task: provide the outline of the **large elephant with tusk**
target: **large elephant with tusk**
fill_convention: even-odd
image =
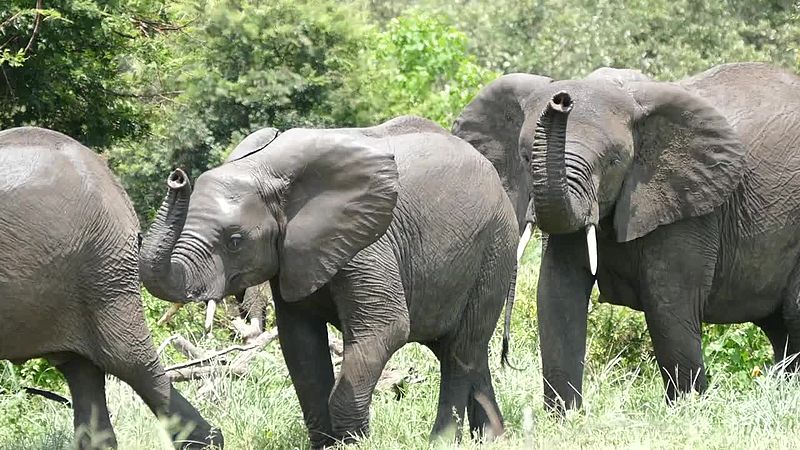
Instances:
[[[773,346],[776,360],[800,351],[800,88],[800,77],[762,63],[739,63],[719,66],[678,82],[652,82],[629,71],[602,69],[586,79],[558,81],[535,75],[519,74],[505,75],[484,88],[462,115],[461,134],[468,130],[474,146],[502,149],[509,155],[516,153],[527,174],[536,223],[546,235],[538,288],[538,317],[546,405],[558,409],[580,405],[587,322],[587,303],[593,284],[597,282],[602,300],[643,310],[670,401],[690,390],[704,391],[707,384],[701,349],[701,323],[753,322],[764,330]],[[477,117],[490,117],[482,129]]]
[[[368,434],[370,398],[386,362],[406,342],[420,342],[429,347],[441,362],[441,385],[432,437],[459,435],[466,416],[476,438],[502,435],[504,431],[502,415],[496,401],[488,361],[488,345],[508,293],[518,232],[512,207],[491,164],[469,145],[430,121],[406,115],[367,129],[291,129],[264,146],[257,145],[251,153],[200,175],[193,192],[185,174],[178,169],[169,176],[167,196],[141,247],[140,271],[143,284],[157,297],[176,302],[210,302],[270,280],[281,348],[299,400],[314,448]],[[342,330],[344,351],[340,373],[334,378],[328,343],[327,322]],[[507,357],[507,341],[500,357]]]

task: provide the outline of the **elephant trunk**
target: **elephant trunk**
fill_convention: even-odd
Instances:
[[[590,164],[582,156],[566,150],[566,135],[567,119],[574,104],[568,93],[562,91],[554,95],[541,114],[535,131],[529,167],[531,176],[533,202],[537,225],[546,233],[561,234],[573,232],[592,224],[597,219],[592,217],[592,205],[596,203],[593,185],[591,181]]]
[[[141,281],[151,294],[159,298],[175,302],[184,302],[188,300],[186,292],[186,269],[183,263],[173,258],[173,251],[184,226],[187,216],[191,187],[188,177],[182,170],[177,169],[170,174],[167,182],[168,190],[154,222],[149,229],[142,243],[139,260],[139,269]]]

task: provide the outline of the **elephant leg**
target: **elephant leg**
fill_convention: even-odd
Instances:
[[[562,414],[565,408],[580,408],[582,400],[582,384],[586,344],[588,304],[594,280],[590,271],[586,239],[586,233],[581,232],[565,235],[548,235],[543,251],[537,295],[537,310],[541,352],[545,407]]]
[[[410,330],[409,318],[405,296],[398,265],[387,239],[382,239],[358,254],[331,281],[331,290],[342,328],[344,349],[341,369],[329,400],[332,425],[336,436],[346,442],[352,441],[354,437],[369,435],[369,408],[374,390],[385,366],[392,355],[407,342]]]
[[[700,323],[684,315],[678,314],[666,308],[655,308],[645,312],[645,316],[650,335],[653,342],[656,359],[660,367],[668,401],[672,402],[676,400],[679,393],[687,393],[692,391],[703,392],[707,389],[707,381],[704,367],[701,343]]]
[[[487,361],[487,363],[478,380],[473,384],[473,388],[467,404],[467,414],[473,439],[480,441],[484,439],[488,430],[493,434],[489,437],[498,437],[498,435],[503,433],[503,419],[496,398]]]
[[[783,318],[783,314],[779,312],[760,320],[754,322],[755,325],[762,329],[773,347],[774,359],[775,364],[781,361],[788,355],[788,341],[789,335]]]
[[[302,304],[311,300],[305,299],[297,303],[285,303],[277,292],[274,299],[277,326],[281,349],[300,404],[313,449],[334,444],[335,440],[328,405],[328,399],[334,386],[334,376],[329,347],[326,321],[304,309]],[[319,291],[314,296],[322,296]]]
[[[87,449],[117,447],[117,441],[110,421],[105,394],[105,373],[99,368],[83,357],[76,356],[57,366],[66,378],[72,398],[76,444],[79,449]]]
[[[475,439],[483,438],[487,429],[492,431],[492,437],[498,437],[504,433],[503,419],[495,395],[488,366],[488,344],[476,343],[471,344],[463,343],[440,344],[432,347],[441,364],[441,376],[437,414],[430,438],[460,442],[465,417],[469,418],[471,433]]]
[[[456,356],[452,354],[450,345],[439,344],[430,347],[440,360],[440,375],[439,397],[436,416],[430,437],[431,441],[439,439],[460,442],[467,404],[469,400],[472,384],[472,376],[469,372],[469,367]]]
[[[712,236],[718,231],[712,217],[672,224],[668,231],[658,229],[643,238],[640,243],[642,259],[640,290],[645,317],[665,386],[667,402],[673,402],[679,394],[693,391],[704,392],[707,387],[701,340],[701,323],[703,315],[703,305],[707,302],[713,281],[717,257],[716,247],[708,242],[717,242]]]
[[[175,389],[166,375],[157,354],[139,306],[139,296],[137,292],[119,300],[106,303],[112,308],[119,305],[137,305],[133,314],[128,306],[123,312],[106,309],[97,313],[106,319],[99,323],[100,341],[98,347],[103,350],[94,356],[96,364],[129,385],[142,399],[148,407],[156,416],[173,420],[169,432],[176,448],[202,448],[211,443],[221,447],[225,443],[219,430],[213,429],[193,406]],[[109,322],[114,330],[107,330]]]
[[[784,301],[783,312],[783,318],[788,334],[788,339],[785,344],[785,354],[788,360],[791,360],[787,367],[787,371],[794,372],[800,371],[800,267],[796,267],[793,274],[793,278],[788,290],[790,294],[788,298]]]

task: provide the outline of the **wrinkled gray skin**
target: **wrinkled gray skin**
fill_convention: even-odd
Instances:
[[[45,357],[64,374],[72,395],[78,448],[116,447],[116,440],[109,418],[105,397],[105,374],[112,374],[129,384],[156,415],[168,417],[175,415],[181,420],[172,435],[177,448],[198,448],[212,436],[212,428],[171,384],[161,366],[143,316],[137,275],[138,221],[127,197],[100,157],[66,135],[45,129],[25,127],[0,132],[0,264],[0,357],[19,363],[38,357]],[[195,427],[188,437],[196,445],[176,441],[178,433],[188,426]],[[213,430],[215,444],[222,445],[222,434]]]
[[[270,295],[267,282],[260,285],[248,288],[243,291],[234,294],[237,301],[240,317],[249,323],[254,329],[244,338],[253,338],[263,331]],[[263,149],[277,137],[279,133],[278,129],[268,127],[249,134],[231,153],[224,162],[230,162],[240,159]]]
[[[638,81],[616,76],[612,69],[584,80],[555,81],[531,75],[507,75],[490,84],[467,109],[495,109],[497,118],[518,107],[525,117],[503,127],[489,120],[483,139],[495,146],[512,146],[506,152],[518,151],[528,167],[537,225],[547,234],[538,287],[538,315],[546,404],[557,409],[580,405],[589,293],[595,280],[589,268],[585,228],[597,224],[598,269],[596,277],[602,300],[644,311],[669,400],[692,389],[703,391],[707,384],[701,352],[701,323],[754,323],[763,329],[774,347],[776,360],[800,351],[800,107],[800,78],[763,64],[745,63],[720,66],[676,83]],[[516,92],[485,106],[479,102],[488,92]]]
[[[433,437],[454,429],[466,409],[471,428],[477,436],[490,426],[494,435],[503,433],[502,417],[495,400],[488,363],[488,342],[503,306],[514,265],[518,232],[513,209],[491,164],[466,143],[431,122],[413,117],[401,117],[372,128],[323,130],[295,129],[283,133],[265,149],[202,174],[192,195],[184,174],[176,170],[170,177],[167,198],[143,243],[140,264],[143,282],[152,293],[169,301],[209,301],[271,279],[280,342],[314,447],[368,433],[370,396],[389,357],[408,341],[428,345],[441,362],[441,385]],[[344,335],[344,357],[338,379],[334,379],[327,338],[326,323],[334,324]]]

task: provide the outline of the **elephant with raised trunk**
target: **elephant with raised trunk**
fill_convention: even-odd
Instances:
[[[643,310],[670,401],[682,392],[707,389],[701,347],[701,323],[753,322],[764,330],[773,346],[776,360],[800,351],[800,79],[795,75],[761,63],[739,63],[720,66],[678,82],[653,82],[626,71],[604,69],[585,79],[558,81],[536,75],[516,74],[501,77],[483,90],[461,115],[473,126],[473,144],[502,148],[527,168],[536,223],[546,235],[538,289],[538,318],[546,404],[557,409],[580,405],[587,320],[587,301],[596,280],[601,300]],[[483,129],[478,122],[478,113],[488,116]]]
[[[82,449],[116,447],[117,443],[110,420],[105,395],[105,374],[112,374],[131,386],[153,412],[162,418],[178,418],[171,434],[177,448],[199,448],[211,444],[223,446],[222,434],[212,429],[193,406],[172,386],[160,363],[143,315],[138,274],[139,223],[126,194],[100,157],[74,140],[62,134],[41,128],[23,127],[0,132],[0,321],[0,358],[20,362],[39,357],[47,358],[65,377],[71,393],[77,446]]]
[[[513,208],[492,165],[469,145],[428,120],[403,116],[376,127],[356,129],[291,129],[265,147],[200,175],[192,193],[187,177],[178,169],[169,176],[167,196],[143,243],[140,266],[143,283],[156,297],[175,302],[209,302],[269,280],[272,288],[280,343],[305,419],[313,447],[319,447],[368,433],[371,395],[388,358],[408,341],[426,344],[442,363],[438,408],[432,437],[459,430],[466,411],[473,434],[480,436],[488,429],[494,437],[503,433],[503,419],[495,399],[488,362],[488,344],[508,293],[518,232]],[[343,332],[344,356],[339,376],[334,380],[325,324],[331,323]]]

